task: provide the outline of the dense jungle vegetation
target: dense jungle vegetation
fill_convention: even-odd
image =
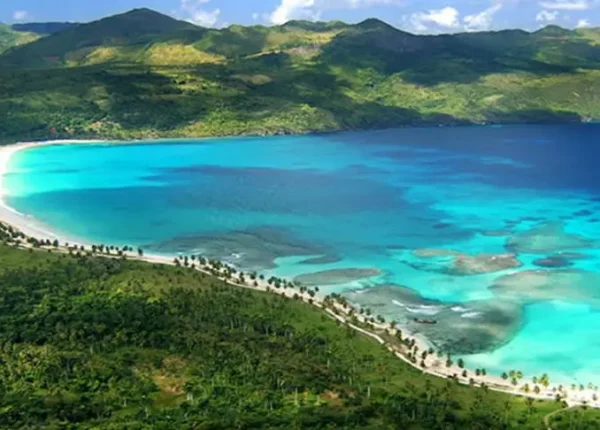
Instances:
[[[478,388],[457,385],[455,381],[428,376],[402,362],[377,343],[337,323],[320,310],[303,302],[273,294],[230,286],[210,276],[187,268],[116,259],[22,250],[0,244],[0,428],[62,428],[163,429],[184,428],[221,429],[245,428],[316,429],[539,429],[547,415],[565,406],[557,401],[535,401]],[[552,428],[598,428],[598,412],[580,409],[561,412],[549,417],[555,423]]]

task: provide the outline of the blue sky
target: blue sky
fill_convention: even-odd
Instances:
[[[0,22],[8,23],[38,21],[89,21],[137,7],[146,7],[205,26],[220,27],[235,23],[246,24],[258,23],[265,24],[280,24],[290,19],[331,20],[338,19],[350,22],[357,22],[368,17],[377,17],[399,28],[416,33],[436,33],[511,28],[521,28],[532,30],[548,24],[556,24],[567,27],[600,26],[600,0],[369,0],[99,0],[0,0]]]

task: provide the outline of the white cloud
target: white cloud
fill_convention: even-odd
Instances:
[[[274,24],[281,25],[293,19],[305,19],[316,20],[318,17],[318,12],[313,9],[315,5],[315,0],[282,0],[280,4],[272,13],[269,20]]]
[[[16,21],[22,21],[26,20],[29,16],[29,14],[27,11],[23,10],[15,10],[13,14],[13,19]]]
[[[444,8],[431,10],[424,12],[415,13],[411,15],[409,20],[414,29],[419,32],[423,32],[428,30],[430,25],[446,28],[455,28],[459,26],[459,14],[458,10],[452,7],[446,7]]]
[[[497,4],[477,14],[468,15],[464,18],[465,28],[468,31],[481,31],[488,30],[492,24],[493,18],[496,13],[502,9],[502,4]]]
[[[577,28],[582,28],[591,26],[590,22],[588,20],[584,19],[580,19],[576,25]]]
[[[216,8],[211,11],[205,9],[204,6],[212,0],[180,0],[180,7],[178,13],[176,14],[186,21],[205,27],[215,27],[220,17],[221,9]]]
[[[551,12],[547,10],[541,10],[536,16],[536,21],[541,22],[551,22],[556,20],[558,16],[559,12],[555,11]]]
[[[258,13],[253,13],[252,15],[252,19],[255,21],[259,20],[260,16],[260,14]]]
[[[590,3],[586,0],[557,0],[549,2],[542,2],[538,3],[545,9],[562,10],[586,10],[590,8]]]
[[[323,10],[328,9],[353,9],[377,5],[391,5],[402,4],[404,0],[280,0],[279,4],[269,17],[269,21],[274,24],[280,25],[292,19],[299,19],[318,20]]]

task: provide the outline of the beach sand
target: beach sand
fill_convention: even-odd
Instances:
[[[105,141],[95,140],[50,140],[39,142],[26,142],[8,145],[0,146],[0,220],[18,229],[28,236],[43,240],[59,240],[61,243],[66,242],[73,244],[86,245],[83,240],[71,237],[67,234],[55,232],[41,222],[28,215],[19,212],[7,205],[5,199],[7,191],[4,182],[5,175],[10,174],[10,161],[14,154],[20,151],[35,147],[53,145],[78,144],[103,143]]]
[[[413,364],[406,356],[406,350],[401,350],[385,341],[382,336],[386,332],[393,336],[398,328],[404,335],[409,333],[405,327],[390,328],[389,324],[368,323],[365,317],[358,312],[354,313],[361,325],[370,325],[373,329],[367,329],[353,325],[348,317],[349,310],[336,302],[332,309],[325,306],[324,297],[318,293],[312,298],[306,293],[302,294],[296,289],[275,289],[263,280],[257,279],[258,286],[243,285],[230,280],[222,279],[231,285],[284,295],[291,298],[298,295],[305,301],[326,310],[331,317],[374,339],[408,364],[428,374],[444,378],[456,375],[459,383],[470,384],[471,377],[477,386],[483,384],[493,390],[536,399],[553,400],[558,393],[569,406],[584,405],[600,408],[600,401],[594,399],[598,394],[592,390],[573,390],[569,387],[563,387],[563,391],[558,391],[556,385],[551,385],[547,388],[538,385],[541,391],[537,394],[532,392],[526,393],[520,390],[526,382],[533,391],[534,384],[529,380],[520,380],[516,387],[511,384],[509,379],[505,380],[498,376],[489,375],[483,376],[476,376],[474,369],[463,369],[455,363],[451,367],[446,367],[446,357],[439,358],[434,354],[429,354],[425,361],[426,369],[419,366],[422,351],[428,351],[432,345],[424,337],[409,335],[418,348],[418,357],[417,364]],[[4,176],[10,173],[10,159],[15,153],[29,148],[50,145],[108,143],[100,140],[54,140],[50,141],[18,143],[12,145],[0,146],[0,221],[19,230],[28,236],[43,240],[57,240],[62,244],[90,247],[91,243],[53,231],[41,222],[28,215],[20,213],[7,205],[5,199],[7,192],[4,186]],[[128,258],[154,263],[174,265],[173,257],[147,254],[143,256],[131,252],[126,254]],[[467,378],[461,376],[464,370],[468,371]],[[203,272],[208,273],[206,269],[199,268]]]

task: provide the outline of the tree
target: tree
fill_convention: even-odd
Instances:
[[[501,376],[503,380],[504,378],[504,380],[508,379],[508,376],[506,372],[503,372]]]
[[[138,256],[142,257],[144,254],[144,252],[142,248],[138,248],[137,252],[138,254]]]
[[[457,364],[459,367],[460,368],[464,368],[464,360],[461,358],[459,358],[457,362]]]

